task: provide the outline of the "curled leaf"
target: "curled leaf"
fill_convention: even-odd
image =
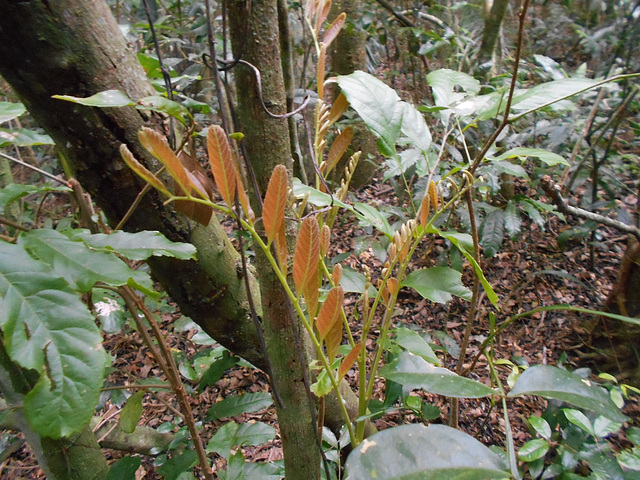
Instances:
[[[342,131],[334,141],[329,151],[326,162],[327,162],[326,173],[327,174],[334,168],[347,150],[353,138],[354,132],[353,128],[349,126]]]
[[[317,69],[317,89],[318,99],[324,99],[324,89],[325,73],[326,54],[327,46],[322,42],[320,48],[320,53],[318,54]]]
[[[324,34],[322,42],[328,46],[337,36],[344,25],[346,18],[346,13],[342,12],[333,22]]]
[[[285,208],[287,204],[288,194],[287,171],[285,166],[281,164],[275,167],[268,185],[263,205],[263,210],[262,214],[265,231],[269,244],[278,236],[278,232],[284,230],[284,226]]]
[[[325,301],[322,306],[316,320],[316,326],[320,336],[323,341],[333,326],[337,323],[340,318],[340,314],[344,300],[344,290],[340,285],[339,287],[335,287],[330,290]]]
[[[293,273],[294,283],[299,294],[305,293],[307,284],[318,277],[318,266],[320,251],[320,231],[318,222],[315,216],[311,216],[304,219],[301,225],[298,237],[294,256]],[[317,281],[315,286],[317,290]]]
[[[338,97],[334,102],[330,110],[329,115],[329,120],[331,124],[337,122],[347,109],[349,105],[346,96],[341,92]]]
[[[353,347],[351,351],[342,361],[339,368],[338,375],[338,379],[341,380],[346,374],[350,369],[353,364],[356,360],[362,349],[363,343],[358,343]]]
[[[322,228],[321,232],[320,247],[320,254],[323,258],[327,253],[330,241],[331,235],[331,231],[329,226],[325,224]]]
[[[154,174],[141,164],[138,161],[133,155],[125,144],[120,145],[120,152],[123,159],[128,166],[138,175],[150,185],[162,193],[167,196],[172,196],[166,187]]]

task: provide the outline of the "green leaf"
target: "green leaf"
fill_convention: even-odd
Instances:
[[[519,203],[532,220],[544,231],[545,220],[536,207],[528,198],[523,201]]]
[[[515,237],[521,231],[522,221],[519,210],[518,209],[516,203],[510,200],[505,209],[504,214],[504,225],[505,229],[511,238]]]
[[[569,162],[559,155],[543,149],[517,147],[507,151],[495,158],[495,160],[503,160],[516,157],[525,160],[530,156],[536,157],[549,166],[553,166],[559,164],[569,166]]]
[[[191,118],[191,114],[189,112],[184,106],[177,102],[173,101],[161,96],[154,95],[154,96],[145,97],[136,102],[138,103],[137,108],[142,109],[147,109],[149,110],[167,114],[177,119],[182,123],[186,125],[187,123],[187,118]]]
[[[144,390],[139,390],[128,398],[120,413],[119,422],[120,429],[125,433],[129,434],[134,432],[138,422],[139,421],[143,411],[142,400],[145,394]]]
[[[306,198],[310,204],[320,207],[333,206],[339,206],[353,212],[353,207],[342,202],[338,199],[309,186],[303,184],[298,178],[294,178],[292,183],[294,196],[299,199]]]
[[[102,338],[91,314],[65,280],[51,270],[49,266],[30,257],[21,246],[0,242],[0,327],[3,333],[3,343],[11,359],[23,367],[37,371],[40,376],[35,386],[25,397],[24,408],[29,424],[42,436],[57,438],[70,435],[80,430],[91,419],[102,385],[106,356],[101,344]]]
[[[165,480],[177,480],[183,472],[185,472],[193,468],[198,462],[197,453],[193,450],[185,450],[179,454],[175,454],[161,466],[157,468],[157,472],[163,476]]]
[[[66,95],[54,95],[51,97],[58,99],[63,100],[82,105],[96,107],[117,107],[132,106],[136,104],[119,90],[107,90],[85,98]]]
[[[254,423],[244,423],[239,426],[236,433],[237,441],[236,445],[245,446],[255,446],[263,444],[274,439],[276,434],[275,429],[270,425],[260,422]]]
[[[432,142],[432,136],[430,131],[422,114],[412,105],[406,102],[401,102],[401,108],[403,109],[402,118],[402,123],[401,132],[410,142],[421,150],[424,151],[428,150]]]
[[[158,293],[154,291],[152,282],[147,273],[130,269],[124,262],[114,255],[103,252],[91,251],[82,241],[74,241],[54,230],[41,229],[28,232],[19,237],[18,244],[24,247],[29,253],[52,266],[55,272],[69,283],[73,289],[82,292],[89,292],[98,281],[113,286],[129,285],[151,296],[157,297]]]
[[[141,464],[141,457],[123,457],[111,465],[110,469],[105,480],[136,480],[135,474]]]
[[[577,426],[589,434],[595,437],[595,433],[592,425],[590,421],[585,414],[578,410],[565,408],[562,410],[565,416],[569,422]]]
[[[53,145],[54,143],[53,139],[48,135],[39,133],[33,130],[21,128],[22,129],[0,129],[0,146],[4,146],[10,144],[18,146],[47,145]]]
[[[430,233],[435,233],[449,240],[464,255],[474,268],[476,274],[480,279],[488,299],[490,300],[494,307],[498,308],[498,297],[486,278],[482,270],[469,250],[473,251],[473,244],[469,245],[461,236],[463,234],[465,239],[469,235],[452,232],[441,231],[434,227],[432,227],[427,231]]]
[[[535,395],[550,399],[554,399],[566,402],[580,408],[592,411],[618,422],[624,422],[628,420],[614,404],[605,390],[599,386],[587,384],[582,378],[574,374],[553,366],[543,365],[538,365],[529,368],[522,373],[508,396],[510,398],[526,395]]]
[[[152,256],[167,256],[177,258],[181,260],[196,260],[196,248],[188,243],[173,242],[167,239],[162,233],[155,231],[145,231],[134,233],[125,232],[120,230],[109,234],[92,234],[87,230],[75,230],[71,235],[71,239],[81,239],[89,248],[104,250],[108,252],[116,252],[129,259],[138,261],[147,259]]]
[[[212,437],[207,445],[206,450],[207,453],[216,453],[226,459],[229,459],[230,452],[234,445],[237,445],[237,441],[236,432],[239,425],[232,421],[229,421],[220,427]]]
[[[546,440],[540,439],[534,439],[525,443],[520,449],[518,453],[518,458],[522,461],[527,462],[531,462],[541,458],[545,456],[549,449],[549,444]]]
[[[403,282],[403,286],[414,288],[420,295],[434,302],[441,303],[446,303],[452,299],[452,294],[467,300],[471,300],[471,291],[462,284],[461,273],[448,267],[432,267],[430,268],[415,270],[408,275]]]
[[[245,458],[242,451],[238,450],[237,452],[230,456],[227,466],[227,476],[226,480],[249,480],[243,474],[244,467],[245,463]]]
[[[440,361],[433,351],[429,344],[416,332],[407,328],[401,327],[395,328],[394,336],[395,342],[402,347],[412,353],[421,357],[428,362],[439,366],[441,365]]]
[[[594,79],[576,77],[544,83],[536,86],[523,93],[518,93],[514,98],[512,104],[512,109],[518,112],[536,109],[548,103],[561,98],[579,93],[580,91],[590,87],[597,83]],[[569,104],[565,102],[564,107],[566,108]]]
[[[411,388],[420,388],[427,392],[457,398],[480,398],[495,394],[494,390],[479,382],[460,376],[445,368],[434,366],[418,356],[407,353],[402,353],[389,364],[380,369],[380,376]]]
[[[205,387],[213,385],[222,378],[223,375],[226,370],[235,366],[238,362],[238,358],[230,356],[229,352],[225,350],[222,357],[213,362],[202,375],[198,388],[198,392],[202,392]]]
[[[244,413],[249,413],[258,411],[268,407],[273,403],[270,394],[259,392],[255,393],[248,393],[240,396],[234,395],[226,398],[221,401],[214,404],[209,410],[207,416],[207,420],[214,420],[226,417],[230,417]]]
[[[495,209],[485,217],[480,230],[480,242],[487,257],[491,258],[497,253],[502,245],[504,237],[504,233],[505,215],[503,210],[499,209]]]
[[[346,465],[349,480],[479,480],[504,478],[509,476],[506,467],[499,457],[488,448],[472,437],[460,431],[444,425],[431,425],[427,427],[417,424],[413,424],[388,429],[373,435],[362,442],[348,457]]]
[[[432,89],[436,105],[448,108],[440,113],[441,118],[446,121],[452,111],[460,116],[467,116],[472,114],[484,104],[475,101],[480,90],[480,82],[467,74],[447,69],[441,69],[429,73],[426,78]],[[458,87],[461,87],[464,91],[460,92]]]
[[[10,102],[0,101],[0,124],[8,121],[18,117],[24,113],[26,109],[22,103],[18,103]]]
[[[372,75],[361,71],[357,71],[347,76],[338,76],[338,84],[352,106],[363,120],[369,129],[373,131],[383,143],[383,149],[388,157],[395,152],[395,144],[400,134],[402,126],[402,119],[405,107],[395,91]]]
[[[535,430],[537,434],[548,440],[550,439],[552,434],[551,429],[547,421],[541,417],[533,415],[529,417],[529,422],[533,429]]]
[[[0,190],[0,214],[4,214],[5,211],[8,205],[13,202],[28,195],[36,193],[53,192],[71,192],[71,189],[65,186],[58,186],[44,185],[40,186],[26,185],[11,183]]]
[[[378,209],[368,204],[356,202],[354,206],[359,214],[358,218],[367,225],[371,225],[390,239],[392,239],[395,232],[389,223],[386,216]]]

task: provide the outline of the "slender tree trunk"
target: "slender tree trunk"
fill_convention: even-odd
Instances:
[[[284,290],[265,257],[256,251],[256,264],[261,286],[265,338],[273,372],[273,382],[283,404],[277,404],[278,418],[283,445],[286,476],[287,480],[311,480],[319,477],[320,455],[309,394],[306,384],[308,377],[308,362],[304,352],[299,322]],[[277,9],[277,0],[231,1],[229,5],[232,44],[235,54],[258,68],[261,73],[261,86],[265,102],[275,114],[285,113],[287,104],[280,58]],[[277,164],[284,164],[290,172],[292,163],[287,120],[270,118],[263,110],[259,100],[255,73],[248,66],[240,64],[234,72],[238,94],[238,119],[260,192],[253,192],[259,195],[265,192],[273,170]]]
[[[477,65],[480,67],[491,60],[493,54],[500,29],[509,1],[510,0],[485,0],[485,22],[481,46],[478,55]]]

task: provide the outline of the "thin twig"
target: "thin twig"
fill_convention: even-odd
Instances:
[[[47,177],[65,186],[70,187],[67,181],[55,175],[49,173],[25,162],[0,152],[0,156],[1,156],[13,162],[35,171],[46,177]]]

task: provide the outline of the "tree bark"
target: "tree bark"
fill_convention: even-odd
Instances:
[[[311,403],[305,379],[308,379],[308,361],[304,353],[299,321],[284,290],[265,256],[256,250],[256,262],[262,297],[264,334],[273,375],[272,381],[282,402],[276,404],[284,455],[286,478],[290,480],[311,480],[319,477],[321,460]],[[228,2],[232,44],[235,54],[258,68],[261,73],[261,86],[265,102],[274,114],[286,113],[286,96],[280,59],[277,8],[277,0],[233,1]],[[287,120],[268,117],[259,100],[255,72],[245,65],[239,64],[234,72],[238,97],[238,117],[240,129],[245,135],[244,140],[249,160],[254,171],[259,191],[254,193],[254,210],[260,211],[255,196],[264,194],[274,168],[283,163],[291,173],[292,163]]]
[[[486,11],[485,12],[485,23],[483,31],[482,41],[478,56],[477,64],[479,68],[484,64],[490,61],[493,54],[500,29],[508,4],[509,0],[485,0]]]

